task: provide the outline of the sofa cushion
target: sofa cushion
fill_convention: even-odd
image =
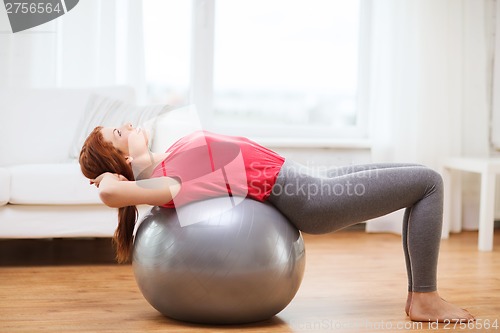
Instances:
[[[159,116],[167,112],[171,107],[167,105],[136,106],[122,101],[105,96],[101,96],[97,94],[92,94],[89,98],[84,113],[84,115],[79,124],[76,134],[69,152],[70,158],[77,159],[86,138],[93,130],[97,126],[111,127],[120,126],[127,122],[131,122],[135,126],[145,127],[154,136],[156,121],[153,120]],[[148,123],[152,127],[146,127]]]
[[[180,108],[170,110],[164,114],[160,115],[153,121],[157,122],[154,126],[156,131],[151,131],[152,137],[151,151],[156,152],[163,153],[174,143],[182,137],[187,135],[195,131],[203,129],[202,126],[201,121],[196,108],[194,105],[188,105]],[[146,129],[153,127],[152,125],[147,125]]]
[[[45,89],[0,89],[0,123],[2,127],[0,134],[0,166],[7,166],[31,163],[53,163],[68,162],[69,158],[68,153],[71,145],[71,141],[78,129],[79,123],[89,97],[92,93],[96,93],[133,103],[134,99],[134,88],[117,86],[85,89],[61,89],[57,88]]]
[[[78,163],[64,163],[60,164],[26,164],[9,167],[11,179],[11,192],[9,202],[13,204],[46,204],[50,205],[79,204],[96,204],[101,203],[98,195],[98,191],[94,186],[89,186],[89,180],[85,178],[82,174]]]
[[[0,168],[0,206],[7,204],[9,200],[10,194],[10,174],[8,170],[4,168]]]

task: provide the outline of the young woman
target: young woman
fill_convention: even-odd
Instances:
[[[133,232],[137,216],[136,205],[143,204],[168,207],[179,206],[191,201],[221,195],[244,195],[256,200],[269,201],[279,210],[302,232],[316,234],[332,232],[406,207],[403,223],[403,245],[408,275],[408,295],[405,310],[412,321],[441,321],[474,320],[473,316],[466,311],[441,299],[437,291],[436,276],[442,221],[443,189],[441,175],[423,166],[407,164],[362,165],[331,169],[321,176],[317,176],[305,168],[245,138],[220,135],[201,130],[178,140],[164,153],[153,153],[148,148],[148,133],[129,124],[116,128],[97,127],[88,137],[81,151],[80,162],[82,173],[98,188],[101,199],[107,206],[119,208],[119,223],[114,237],[118,261],[125,262],[129,260],[133,243]]]

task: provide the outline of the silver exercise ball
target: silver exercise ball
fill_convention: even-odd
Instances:
[[[301,283],[305,266],[305,248],[300,232],[272,205],[245,198],[233,207],[228,209],[227,202],[230,198],[214,198],[182,206],[179,210],[154,207],[138,227],[134,242],[133,259],[133,269],[137,283],[146,300],[163,315],[178,320],[198,323],[217,324],[241,324],[269,319],[286,307],[295,295]]]

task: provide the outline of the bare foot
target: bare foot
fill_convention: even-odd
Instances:
[[[449,321],[453,322],[474,320],[474,317],[469,312],[443,300],[437,292],[413,292],[410,298],[410,306],[408,311],[411,321],[434,321],[442,322]]]
[[[408,295],[405,307],[405,311],[408,317],[410,314],[410,307],[412,299],[412,292],[408,292]]]

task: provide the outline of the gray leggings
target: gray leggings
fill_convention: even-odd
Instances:
[[[304,166],[287,160],[280,171],[269,200],[278,209],[300,230],[306,233],[317,234],[333,232],[351,225],[382,216],[406,207],[402,229],[402,236],[408,276],[408,290],[416,292],[429,292],[437,290],[436,276],[442,224],[443,190],[442,178],[438,173],[424,166],[411,164],[373,164],[352,166],[330,169],[322,176],[315,175]]]

